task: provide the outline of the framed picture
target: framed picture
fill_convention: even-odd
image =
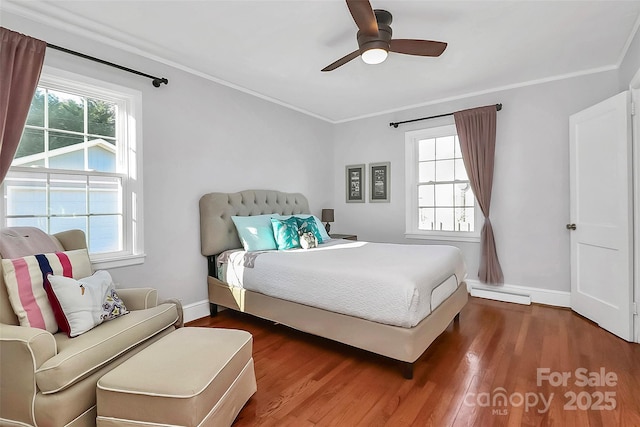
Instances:
[[[365,203],[365,164],[360,164],[358,165],[347,165],[345,169],[346,181],[346,202],[351,203]]]
[[[370,185],[370,193],[369,202],[390,202],[390,162],[382,162],[380,163],[373,163],[369,164],[371,184]]]

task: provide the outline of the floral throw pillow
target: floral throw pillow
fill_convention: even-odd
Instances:
[[[276,241],[278,250],[283,250],[296,248],[300,248],[300,243],[298,231],[298,224],[295,217],[291,217],[287,219],[281,219],[271,218],[272,225],[274,233],[274,237]]]
[[[297,216],[296,218],[298,225],[299,233],[311,233],[315,236],[316,240],[316,244],[322,242],[323,242],[323,238],[318,228],[315,218],[311,216],[304,218]]]
[[[97,271],[93,275],[77,280],[61,276],[48,275],[46,280],[50,284],[47,288],[49,298],[53,306],[56,319],[61,330],[67,333],[70,338],[83,334],[101,323],[115,318],[128,312],[124,304],[117,294],[110,274],[106,271]]]

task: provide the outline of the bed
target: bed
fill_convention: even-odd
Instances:
[[[265,190],[248,190],[235,193],[208,193],[200,199],[201,254],[208,258],[208,288],[211,315],[215,316],[219,306],[243,312],[400,361],[406,378],[412,378],[414,363],[452,321],[458,321],[460,312],[468,300],[462,257],[456,248],[436,245],[396,245],[332,239],[312,249],[295,249],[288,251],[259,251],[255,253],[244,251],[232,218],[270,214],[286,216],[310,214],[308,201],[302,194]],[[359,273],[353,270],[353,265],[363,267]],[[427,262],[415,262],[415,255]],[[320,287],[326,295],[314,293]],[[418,269],[422,264],[429,270]],[[428,283],[416,285],[409,282]]]

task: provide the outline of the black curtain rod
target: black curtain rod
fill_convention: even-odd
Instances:
[[[68,49],[48,43],[47,42],[47,47],[67,53],[76,56],[93,61],[106,65],[128,72],[152,79],[153,79],[152,83],[154,87],[160,87],[161,83],[168,84],[168,79],[156,77],[142,72],[113,63],[94,57]]]
[[[399,125],[402,124],[413,122],[430,119],[438,118],[452,115],[455,113],[448,113],[444,114],[432,116],[403,121],[390,123],[389,125],[395,127],[393,128],[398,128]],[[502,109],[502,104],[496,104],[496,110],[499,111]]]

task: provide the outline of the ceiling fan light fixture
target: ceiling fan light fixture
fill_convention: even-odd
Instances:
[[[381,63],[385,61],[388,55],[388,51],[384,49],[380,48],[373,48],[365,51],[361,54],[362,60],[367,64],[373,65]]]

